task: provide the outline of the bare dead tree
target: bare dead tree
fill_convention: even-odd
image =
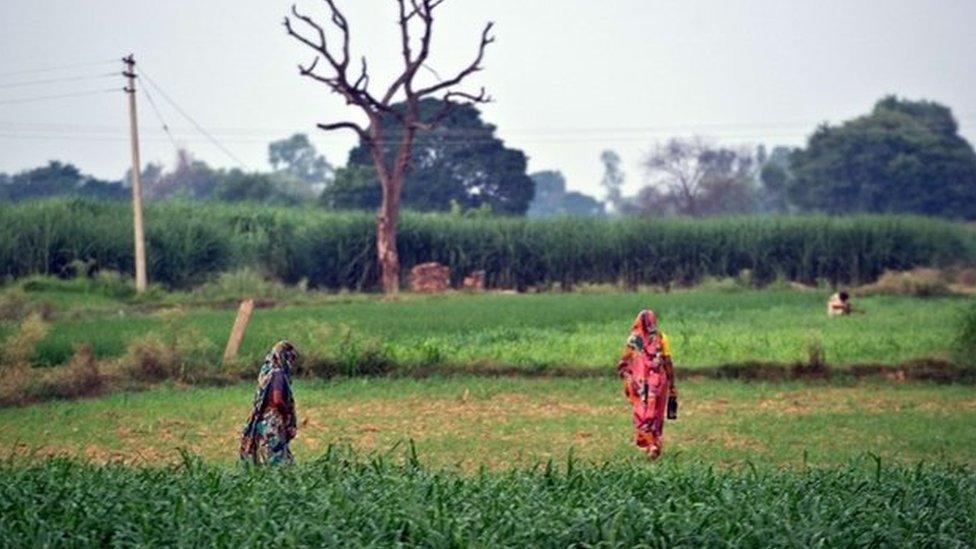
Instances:
[[[308,65],[299,65],[299,74],[322,84],[345,99],[346,104],[356,107],[365,114],[369,125],[364,126],[351,120],[317,124],[325,131],[348,130],[354,131],[370,151],[382,189],[382,200],[377,219],[377,252],[383,289],[388,294],[399,291],[399,262],[396,239],[400,200],[407,169],[410,163],[416,131],[433,129],[449,115],[453,106],[460,103],[483,103],[491,101],[483,88],[476,94],[455,90],[465,78],[481,70],[486,47],[495,40],[491,33],[493,23],[488,22],[482,32],[474,60],[450,78],[425,86],[417,84],[417,74],[429,57],[435,9],[446,0],[396,0],[403,64],[403,70],[378,97],[370,91],[370,79],[366,58],[361,58],[359,69],[351,69],[349,22],[332,0],[323,0],[328,10],[331,24],[341,37],[333,43],[324,25],[301,13],[293,4],[290,17],[285,17],[284,26],[289,35],[312,50],[316,58]],[[422,97],[442,95],[443,108],[427,120],[422,119],[419,104]],[[384,116],[393,116],[403,128],[392,133],[382,123]],[[384,145],[390,143],[391,136],[398,141],[391,159],[384,155]],[[393,101],[402,97],[405,109],[393,109]],[[292,23],[305,25],[302,33]],[[325,65],[325,72],[319,69],[320,64]]]
[[[640,203],[646,208],[671,209],[676,213],[694,217],[747,212],[754,208],[755,194],[749,183],[754,179],[752,152],[745,149],[736,149],[711,145],[700,136],[688,139],[673,138],[665,143],[656,145],[644,160],[644,167],[650,177],[651,183]],[[665,194],[658,193],[658,189],[664,190]]]
[[[657,144],[644,160],[644,167],[658,186],[663,186],[679,204],[679,212],[693,216],[698,215],[698,200],[706,174],[706,168],[700,157],[709,149],[707,143],[698,137],[688,140],[674,138],[662,144]]]

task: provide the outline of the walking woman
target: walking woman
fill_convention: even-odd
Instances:
[[[669,342],[666,336],[658,330],[656,316],[652,310],[642,310],[635,320],[617,368],[619,374],[624,381],[624,392],[632,406],[637,446],[646,452],[649,458],[657,459],[662,451],[664,418],[675,419],[677,415],[677,392]]]
[[[258,385],[254,398],[251,413],[243,430],[240,447],[240,460],[247,464],[292,464],[294,460],[289,447],[290,441],[295,437],[297,429],[297,421],[294,402],[290,386],[292,369],[297,359],[297,353],[293,345],[286,341],[279,341],[266,356],[258,377]]]

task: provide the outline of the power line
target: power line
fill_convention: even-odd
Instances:
[[[140,88],[150,105],[160,123],[163,130],[166,134],[171,142],[178,155],[179,152],[179,147],[168,125],[165,121],[157,105],[153,99],[146,86],[141,86]]]
[[[218,140],[208,132],[198,123],[167,94],[155,82],[143,69],[137,67],[136,71],[148,81],[148,82],[174,109],[188,121],[202,134],[230,158],[236,162],[241,167],[247,169],[247,165],[235,155]]]
[[[80,81],[104,79],[108,77],[117,77],[118,73],[105,73],[97,75],[77,76],[52,78],[10,83],[0,83],[0,89],[8,88],[23,87],[53,83]]]
[[[0,73],[0,78],[11,76],[49,72],[87,67],[102,66],[117,63],[117,59],[113,59],[107,61],[87,62],[40,68]]]
[[[27,97],[3,100],[0,100],[0,104],[5,104],[24,103],[56,99],[65,98],[87,96],[108,93],[117,92],[121,90],[118,88],[108,88],[110,89],[93,90],[43,96],[39,96]]]

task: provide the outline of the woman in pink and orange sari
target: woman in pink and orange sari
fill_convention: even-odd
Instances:
[[[666,336],[658,330],[656,316],[652,310],[642,310],[636,319],[617,367],[619,374],[624,381],[624,392],[632,406],[637,446],[644,450],[651,459],[656,459],[661,454],[663,442],[662,438],[665,419],[675,419],[677,415],[677,394],[674,371],[669,342]]]

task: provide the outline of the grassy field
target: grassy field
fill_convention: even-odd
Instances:
[[[970,546],[976,535],[976,393],[970,385],[839,377],[825,381],[745,382],[696,377],[694,369],[755,360],[787,364],[808,359],[811,346],[820,346],[830,364],[897,363],[919,357],[948,358],[966,299],[877,296],[857,301],[867,314],[831,320],[824,315],[825,291],[698,289],[658,293],[631,293],[405,296],[390,301],[376,296],[283,295],[276,307],[256,310],[243,347],[243,373],[252,378],[265,348],[278,338],[291,338],[305,354],[354,363],[372,352],[404,369],[428,367],[434,377],[297,378],[294,385],[301,427],[293,448],[300,465],[292,469],[245,472],[234,466],[240,428],[251,403],[253,381],[219,387],[182,385],[169,381],[143,392],[117,392],[90,399],[54,401],[0,410],[0,533],[1,545],[329,545],[524,546],[895,545]],[[50,331],[34,353],[35,366],[65,363],[76,344],[91,343],[97,356],[109,362],[146,334],[202,340],[214,368],[234,315],[233,301],[166,294],[145,300],[117,299],[100,292],[76,292],[56,285],[28,293],[29,306],[50,303]],[[633,317],[642,306],[656,309],[673,342],[682,379],[680,420],[667,423],[664,457],[651,464],[632,446],[629,410],[612,369]],[[553,368],[604,375],[596,377],[437,376],[437,369],[454,365],[476,371],[495,365],[510,366],[512,374]],[[15,322],[0,324],[0,336],[14,332]]]
[[[827,292],[782,290],[715,290],[700,289],[657,293],[631,293],[405,296],[391,302],[375,296],[325,297],[314,303],[256,310],[242,348],[244,361],[258,361],[273,340],[288,338],[320,355],[342,359],[367,347],[400,366],[481,363],[536,368],[552,366],[611,371],[635,314],[646,306],[658,311],[663,328],[671,336],[679,368],[692,368],[759,360],[784,363],[807,360],[812,344],[821,346],[829,363],[839,365],[862,363],[896,364],[919,357],[944,358],[949,354],[964,298],[868,297],[857,302],[868,314],[829,320],[823,312]],[[52,302],[63,314],[57,315],[47,338],[38,346],[34,361],[39,365],[64,364],[76,344],[90,343],[99,358],[120,356],[132,339],[151,333],[160,334],[173,314],[153,312],[160,304],[134,304],[97,295],[50,291],[31,294],[31,299]],[[212,346],[211,359],[216,363],[234,318],[234,308],[189,307],[175,323]],[[0,324],[0,336],[11,333],[13,323]]]
[[[294,451],[301,462],[323,454],[330,445],[349,446],[363,454],[384,453],[413,439],[426,464],[472,471],[484,465],[492,469],[523,467],[569,455],[596,462],[623,462],[640,459],[632,445],[629,411],[615,379],[542,379],[456,377],[418,380],[378,378],[297,381],[295,388],[301,425]],[[842,464],[871,452],[892,463],[945,462],[976,464],[976,394],[970,387],[876,381],[842,385],[818,383],[750,383],[698,379],[681,383],[681,418],[667,425],[665,461],[713,463],[729,467],[747,461],[793,467]],[[18,457],[67,455],[99,461],[122,460],[129,463],[155,464],[176,461],[182,448],[216,464],[233,462],[240,429],[249,406],[253,386],[243,384],[219,388],[167,388],[82,401],[45,403],[25,408],[0,410],[0,445]]]

